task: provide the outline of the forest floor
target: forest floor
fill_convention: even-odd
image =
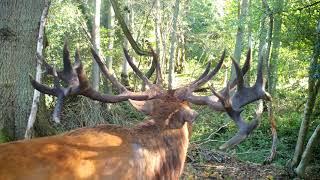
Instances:
[[[291,179],[288,174],[283,168],[272,165],[265,165],[252,163],[248,162],[244,162],[223,152],[217,152],[205,150],[205,151],[197,149],[198,150],[192,149],[189,153],[185,166],[185,170],[183,174],[181,179],[187,179],[185,180],[194,179]],[[200,164],[198,159],[200,156]]]
[[[237,179],[241,180],[254,179],[263,179],[272,180],[277,179],[281,180],[285,179],[300,179],[295,177],[290,176],[288,171],[284,167],[272,165],[266,165],[249,162],[242,161],[235,157],[231,155],[224,152],[202,148],[196,147],[192,147],[192,144],[188,151],[187,159],[181,179],[186,180],[191,180],[195,179],[204,180],[214,179],[212,180],[229,179]],[[306,170],[306,177],[303,179],[311,179],[320,180],[320,165],[311,165]]]

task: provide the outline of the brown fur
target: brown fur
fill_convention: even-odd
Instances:
[[[189,120],[183,119],[190,109],[187,104],[173,100],[163,99],[165,100],[157,100],[154,104],[156,111],[150,112],[152,118],[132,128],[125,128],[113,125],[103,125],[92,128],[83,128],[72,131],[63,135],[33,139],[28,141],[20,141],[3,144],[0,145],[0,179],[3,180],[60,180],[86,179],[90,180],[103,179],[178,179],[182,171],[188,147],[189,138],[191,131]]]

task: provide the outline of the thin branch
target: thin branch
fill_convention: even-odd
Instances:
[[[220,135],[218,132],[227,127],[230,123],[231,122],[229,122],[225,124],[220,127],[215,131],[211,133],[208,137],[202,140],[201,140],[190,142],[190,144],[194,143],[198,145],[201,145],[212,141],[216,141],[211,139],[212,137],[212,136],[216,135]],[[220,142],[219,140],[218,142]]]
[[[118,2],[116,1],[118,0],[110,0],[111,3],[113,7],[115,14],[116,17],[118,21],[123,32],[134,50],[138,55],[147,56],[152,56],[152,53],[148,51],[144,50],[140,47],[139,46],[132,36],[132,35],[124,20],[124,19],[120,11]]]
[[[300,11],[306,9],[306,8],[310,8],[319,4],[320,2],[320,1],[316,1],[318,2],[315,2],[311,4],[301,7],[297,8],[291,11]]]
[[[51,2],[50,0],[45,0],[45,5],[41,16],[40,23],[38,38],[37,43],[37,47],[36,56],[37,60],[36,73],[36,80],[37,82],[41,82],[41,72],[42,72],[41,68],[41,64],[43,57],[43,47],[44,31],[46,20]],[[30,139],[32,135],[32,129],[34,125],[35,119],[36,121],[36,116],[38,108],[38,105],[40,97],[40,92],[36,90],[34,90],[33,103],[32,101],[31,111],[28,120],[28,122],[25,134],[25,139]]]

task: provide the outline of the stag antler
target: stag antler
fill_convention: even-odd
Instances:
[[[226,112],[229,116],[237,125],[239,129],[238,133],[233,137],[221,146],[220,145],[220,149],[224,149],[235,146],[244,140],[257,126],[259,122],[257,118],[249,123],[248,123],[241,117],[242,107],[248,104],[256,101],[262,99],[270,101],[272,97],[265,90],[265,83],[263,78],[262,69],[262,59],[259,59],[258,69],[257,74],[257,78],[255,84],[251,87],[246,87],[244,83],[244,76],[246,72],[250,69],[251,51],[249,48],[246,60],[243,67],[241,69],[236,61],[232,57],[232,61],[235,68],[236,73],[236,77],[233,81],[229,81],[224,89],[217,93],[212,86],[211,89],[213,95],[209,96],[197,96],[190,93],[185,98],[189,101],[195,104],[200,105],[208,105],[212,110]],[[201,74],[202,79],[200,78],[192,83],[189,87],[197,88],[201,86],[203,82],[207,82],[208,74],[209,71],[206,69],[202,76]],[[215,69],[219,68],[220,61]]]
[[[75,62],[73,66],[71,64],[69,52],[67,45],[65,42],[63,53],[63,58],[64,66],[62,71],[57,71],[51,66],[45,62],[44,63],[48,74],[54,76],[54,87],[52,88],[45,85],[41,84],[36,81],[30,76],[31,83],[35,89],[45,94],[47,94],[58,97],[53,115],[53,120],[58,123],[60,122],[60,115],[62,110],[63,104],[65,97],[75,95],[82,95],[90,98],[91,99],[96,100],[107,103],[111,103],[123,101],[130,99],[138,101],[152,99],[156,97],[162,93],[162,89],[157,86],[153,85],[149,90],[142,92],[134,92],[130,91],[123,86],[117,79],[117,78],[110,73],[104,63],[103,64],[101,56],[92,48],[92,53],[94,58],[98,64],[102,72],[112,83],[116,87],[120,93],[119,95],[109,95],[101,93],[95,90],[91,87],[88,79],[84,71],[80,60],[80,56],[78,50],[76,51],[75,58]],[[129,62],[133,69],[137,74],[141,75],[140,78],[147,82],[149,81],[140,71],[134,64]],[[68,86],[63,87],[60,83],[61,80]]]

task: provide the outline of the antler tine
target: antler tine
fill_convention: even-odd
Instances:
[[[225,91],[225,95],[223,95],[218,92],[216,92],[211,86],[211,90],[214,95],[218,97],[226,112],[229,116],[236,124],[239,129],[236,135],[234,136],[225,143],[219,147],[219,149],[224,150],[228,148],[231,148],[240,143],[247,138],[247,137],[257,126],[259,122],[257,118],[251,122],[249,123],[245,122],[241,116],[241,114],[242,110],[238,109],[234,109],[232,106],[232,101],[230,97],[230,93],[229,90]],[[229,82],[226,89],[230,89],[230,87]]]
[[[40,92],[45,93],[43,94],[48,94],[54,96],[56,96],[56,93],[53,88],[51,88],[45,85],[38,83],[29,73],[29,78],[32,85],[32,86]]]
[[[242,87],[243,89],[244,84],[244,80],[242,70],[241,70],[239,65],[235,60],[233,57],[231,57],[233,65],[234,65],[237,78],[236,77],[237,82],[236,80],[237,84],[237,87],[241,89]]]
[[[110,80],[113,85],[117,88],[120,93],[125,92],[127,92],[128,91],[125,86],[124,86],[118,81],[116,77],[111,74],[108,70],[108,69],[105,64],[104,64],[102,60],[103,59],[91,46],[91,51],[94,58],[98,65],[99,65],[100,69],[105,76],[106,77]]]
[[[214,69],[209,73],[211,65],[211,62],[209,62],[205,70],[200,77],[191,83],[187,86],[182,88],[180,88],[176,91],[177,95],[177,96],[190,102],[194,104],[201,105],[207,105],[211,108],[218,111],[224,111],[224,108],[219,100],[216,96],[197,96],[192,94],[192,92],[202,85],[209,81],[219,70],[221,67],[225,58],[226,52],[226,50],[224,50],[220,59],[220,60]]]
[[[211,62],[209,62],[206,67],[204,72],[195,80],[191,83],[190,84],[190,85],[194,84],[202,79],[206,76],[207,76],[208,72],[209,73],[211,65]]]
[[[250,69],[251,50],[249,48],[247,55],[246,61],[241,70],[238,63],[232,58],[233,64],[235,68],[236,74],[236,79],[231,82],[232,83],[228,82],[227,86],[222,91],[216,92],[211,86],[211,90],[213,94],[212,96],[199,96],[189,95],[186,99],[192,103],[203,105],[208,105],[212,109],[216,111],[225,111],[229,116],[237,125],[239,129],[238,133],[228,141],[221,146],[220,149],[224,149],[235,146],[241,142],[257,127],[259,123],[259,119],[258,117],[254,120],[248,123],[241,117],[242,107],[252,102],[262,99],[271,100],[271,96],[265,91],[265,87],[264,83],[262,76],[262,59],[260,59],[258,66],[258,73],[256,83],[251,87],[245,87],[243,75]],[[236,91],[233,96],[230,96],[230,92],[236,85],[237,87]],[[209,76],[207,74],[205,78]]]
[[[251,58],[251,48],[249,48],[247,52],[247,54],[245,62],[243,66],[242,71],[243,75],[245,75],[250,68]]]
[[[230,148],[231,148],[237,145],[247,138],[250,133],[258,126],[259,122],[257,119],[254,120],[249,123],[245,122],[241,116],[239,111],[239,113],[234,113],[234,119],[236,119],[235,123],[236,121],[237,126],[239,129],[236,135],[231,138],[226,142],[219,147],[220,150],[224,150]]]
[[[69,94],[70,90],[69,88],[64,88],[60,87],[59,81],[55,78],[59,78],[56,76],[54,78],[54,88],[51,88],[45,85],[41,84],[34,80],[32,76],[30,75],[29,74],[30,81],[33,87],[39,91],[40,92],[54,96],[58,97],[57,98],[56,105],[53,114],[53,119],[56,123],[60,123],[60,115],[62,110],[64,97]]]
[[[193,84],[192,84],[188,87],[191,92],[195,90],[210,80],[220,69],[222,65],[225,58],[226,52],[226,50],[224,50],[220,59],[218,63],[214,69],[209,73],[207,75],[200,79],[196,82]]]
[[[262,85],[264,84],[263,75],[263,56],[260,56],[258,60],[257,75],[256,84]]]
[[[271,100],[271,96],[265,90],[265,82],[263,81],[262,66],[263,60],[261,57],[259,60],[258,66],[257,79],[255,85],[251,87],[245,87],[243,81],[243,72],[248,70],[250,65],[249,61],[251,58],[251,52],[250,48],[247,54],[247,59],[245,64],[241,72],[239,65],[233,60],[236,72],[237,77],[236,82],[237,80],[237,90],[231,99],[232,105],[232,110],[226,110],[229,115],[236,123],[239,129],[238,133],[228,141],[219,148],[224,149],[230,147],[232,147],[238,144],[242,141],[257,127],[259,123],[259,119],[258,117],[254,120],[249,123],[245,122],[241,116],[241,108],[246,105],[255,101],[262,99]]]
[[[63,52],[63,71],[66,72],[68,71],[69,72],[72,68],[71,64],[70,55],[68,48],[68,44],[66,40],[64,43]]]
[[[92,53],[103,72],[115,85],[117,85],[122,94],[116,95],[111,95],[103,94],[93,89],[90,85],[89,81],[83,68],[78,50],[76,50],[75,59],[75,64],[68,69],[69,65],[65,66],[64,70],[56,72],[55,69],[48,65],[50,73],[54,76],[54,87],[52,88],[37,82],[30,76],[31,83],[33,87],[43,93],[55,96],[57,97],[56,105],[53,114],[53,118],[55,122],[60,123],[60,115],[62,110],[64,98],[71,95],[82,95],[94,100],[102,102],[111,103],[123,101],[130,99],[138,101],[152,99],[160,95],[162,91],[157,89],[153,89],[152,91],[138,92],[133,92],[129,91],[121,84],[117,81],[115,77],[108,72],[106,66],[102,62],[98,54],[96,54],[94,50]],[[67,87],[62,87],[60,84],[60,80],[64,81]],[[69,59],[68,61],[64,61],[64,63],[70,63]],[[65,52],[68,50],[65,48]]]
[[[61,93],[57,95],[57,98],[55,107],[52,115],[54,122],[59,123],[60,123],[60,116],[62,111],[64,100],[65,95]]]
[[[245,62],[241,70],[242,72],[243,77],[248,71],[250,69],[251,59],[251,50],[249,47],[249,50],[248,50]],[[237,79],[238,78],[234,79],[230,85],[230,88],[233,89],[237,84]]]
[[[42,63],[45,67],[45,73],[48,74],[53,75],[51,76],[56,76],[57,77],[58,76],[56,71],[55,68],[50,65],[44,60],[42,60]]]
[[[132,59],[128,53],[128,51],[124,48],[123,47],[124,54],[126,58],[127,61],[132,68],[133,70],[137,75],[140,79],[142,79],[143,82],[150,87],[152,86],[152,84],[149,80],[135,65],[132,60]]]
[[[218,99],[222,102],[220,103],[225,104],[226,98],[228,97],[225,97],[220,93],[216,91],[212,85],[210,87],[211,92],[217,97],[218,97]]]
[[[143,94],[131,93],[127,91],[122,94],[118,95],[113,95],[103,94],[95,90],[91,87],[88,79],[83,69],[82,64],[79,58],[79,54],[77,50],[76,55],[76,62],[75,67],[79,81],[79,87],[80,91],[75,90],[74,93],[76,94],[78,93],[91,99],[107,103],[111,103],[123,101],[130,99],[139,100],[144,100],[150,97],[147,97],[149,96]]]
[[[157,59],[156,72],[156,84],[158,85],[162,85],[163,84],[163,80],[161,70],[160,63],[157,55]]]

